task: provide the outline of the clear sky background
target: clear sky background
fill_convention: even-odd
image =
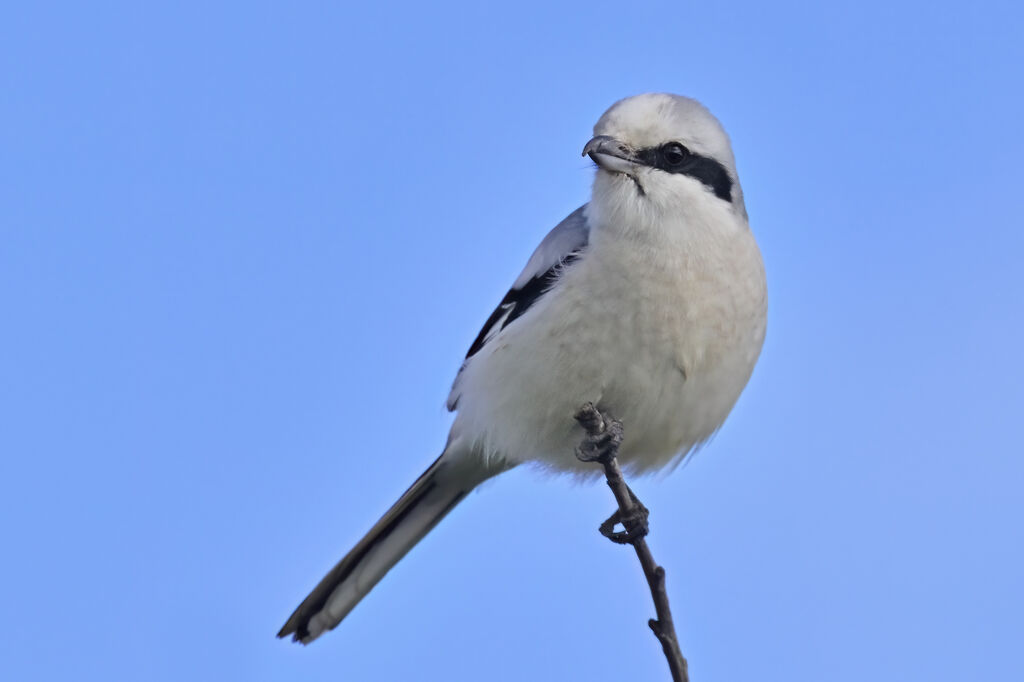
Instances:
[[[689,94],[705,101],[731,132],[753,226],[765,254],[770,294],[769,335],[754,378],[719,436],[684,468],[634,485],[653,513],[650,544],[665,567],[681,640],[695,681],[1021,680],[1024,675],[1024,460],[1022,450],[1024,295],[1022,16],[1018,2],[867,2],[852,3],[403,3],[8,3],[0,13],[0,526],[2,532],[0,678],[16,680],[667,680],[665,661],[644,622],[654,613],[635,557],[595,532],[614,505],[608,490],[518,469],[473,495],[395,569],[341,626],[307,649],[273,637],[300,599],[441,450],[450,420],[442,405],[464,351],[544,233],[588,198],[592,169],[579,155],[595,120],[617,98],[653,89]]]

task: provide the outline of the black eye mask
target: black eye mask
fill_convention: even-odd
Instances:
[[[657,147],[636,150],[635,157],[640,163],[670,173],[687,175],[696,179],[710,189],[716,196],[725,201],[731,202],[731,191],[733,182],[725,168],[716,160],[694,153],[678,142],[671,142]]]

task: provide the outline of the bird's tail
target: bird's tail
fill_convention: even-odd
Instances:
[[[328,573],[298,607],[278,633],[278,637],[292,636],[294,640],[307,644],[324,632],[334,628],[408,551],[432,530],[440,520],[476,486],[503,469],[488,469],[479,461],[452,461],[446,450],[413,484],[341,561]]]

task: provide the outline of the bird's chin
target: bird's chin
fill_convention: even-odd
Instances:
[[[628,169],[610,169],[598,163],[599,176],[603,176],[606,181],[611,183],[608,188],[618,186],[620,192],[628,187],[635,190],[640,196],[645,196],[646,193],[636,173],[636,168],[630,164]]]

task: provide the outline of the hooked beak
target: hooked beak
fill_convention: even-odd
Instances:
[[[584,147],[582,155],[587,155],[601,168],[610,172],[630,174],[638,163],[635,153],[629,146],[607,135],[600,135],[591,139]]]

